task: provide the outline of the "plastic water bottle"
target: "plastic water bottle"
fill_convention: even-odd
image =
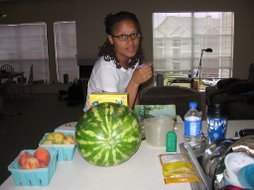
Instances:
[[[186,113],[184,117],[184,133],[185,141],[189,144],[191,148],[199,148],[201,145],[201,136],[202,124],[202,120],[201,111],[200,113],[197,109],[197,103],[192,101],[190,102],[189,103],[189,109]]]

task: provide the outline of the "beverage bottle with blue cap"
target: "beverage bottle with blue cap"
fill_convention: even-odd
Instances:
[[[208,105],[207,112],[207,123],[208,135],[209,143],[211,143],[218,139],[222,138],[226,138],[225,137],[227,126],[228,121],[225,108],[223,105],[219,104],[210,104],[212,105]]]
[[[196,102],[193,101],[189,102],[189,109],[186,113],[184,117],[184,133],[185,141],[189,144],[191,148],[199,148],[201,145],[201,140],[202,122],[202,114],[197,109],[197,102]]]

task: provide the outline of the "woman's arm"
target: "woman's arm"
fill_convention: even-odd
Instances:
[[[136,68],[136,69],[133,74],[131,79],[125,91],[127,94],[128,92],[128,104],[130,108],[134,108],[132,107],[134,106],[136,101],[139,101],[137,100],[138,96],[138,92],[139,86],[149,80],[153,75],[152,68],[152,64],[145,64],[144,66]]]

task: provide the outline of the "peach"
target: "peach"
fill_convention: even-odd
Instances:
[[[49,145],[54,144],[54,141],[52,140],[44,140],[40,143],[42,144],[46,144]]]
[[[64,139],[64,140],[63,144],[74,144],[75,142],[73,135],[66,135]]]
[[[24,161],[23,166],[22,164],[22,169],[35,169],[40,167],[40,164],[38,160],[34,157],[30,157],[25,160]]]
[[[34,156],[39,162],[42,168],[43,167],[47,167],[49,163],[50,159],[50,154],[48,150],[47,149],[43,147],[39,147],[39,149],[38,147],[34,153]]]
[[[47,134],[45,138],[47,139],[45,140],[49,140],[53,141],[54,139],[54,133],[50,133],[48,134]]]
[[[18,163],[21,168],[22,168],[22,167],[24,164],[25,160],[31,157],[32,157],[34,156],[30,153],[28,152],[24,152],[20,153],[20,154],[18,158]]]
[[[55,132],[54,135],[54,142],[57,144],[62,144],[64,140],[65,135],[63,134],[65,133],[59,132]]]

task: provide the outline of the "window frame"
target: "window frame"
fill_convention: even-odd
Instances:
[[[165,77],[170,76],[183,77],[187,77],[190,69],[193,77],[197,71],[201,54],[201,50],[204,48],[210,48],[208,44],[212,44],[211,41],[214,42],[217,38],[221,41],[220,47],[224,45],[224,51],[219,50],[216,48],[211,48],[215,51],[212,54],[205,52],[202,59],[202,71],[206,71],[207,73],[200,77],[209,78],[227,78],[232,77],[233,63],[234,30],[234,12],[196,12],[162,13],[158,13],[154,12],[153,15],[153,54],[154,60],[155,65],[154,74],[163,74]],[[201,15],[203,14],[214,14],[223,15],[223,20],[221,17],[220,21],[228,22],[230,26],[224,28],[220,25],[218,26],[214,24],[216,26],[221,29],[225,33],[215,33],[217,28],[212,25],[215,19],[207,19],[207,21],[203,21],[205,25],[212,27],[206,27],[211,30],[209,35],[203,35],[199,34],[194,30],[199,30],[196,28],[198,21],[197,15]],[[170,38],[166,35],[164,47],[166,47],[167,51],[164,48],[164,52],[171,51],[178,46],[173,46],[175,40],[182,38],[179,48],[181,51],[180,61],[176,61],[176,59],[169,53],[164,56],[166,60],[163,61],[163,57],[159,58],[157,54],[159,48],[155,48],[156,40],[162,40],[164,39],[159,37],[164,35],[166,31],[171,32]],[[188,26],[191,25],[188,31],[180,30],[186,26],[177,25],[177,24],[173,18],[167,18],[167,13],[174,15],[181,14],[185,15],[190,16]],[[178,70],[174,67],[173,63],[179,63],[183,64],[185,58],[190,60],[189,69],[188,66],[183,66]],[[216,69],[210,61],[217,61],[217,64],[220,66],[218,70],[217,76],[213,75],[209,76],[209,69],[212,73]],[[174,31],[189,32],[190,36],[185,38],[177,34],[177,32],[173,33]],[[171,37],[172,41],[172,46],[167,47],[166,40],[169,42]],[[162,64],[167,64],[169,68],[163,68]],[[223,74],[224,70],[227,70],[227,74]],[[226,40],[231,40],[228,45]],[[188,41],[190,41],[190,44],[188,48]],[[158,61],[162,65],[158,66]],[[167,60],[172,63],[167,63],[166,59]],[[201,16],[199,20],[201,24],[201,20]],[[223,40],[219,39],[222,38]]]
[[[77,44],[76,39],[77,41],[76,28],[76,22],[77,21],[74,20],[70,21],[57,21],[53,23],[54,33],[54,43],[55,53],[56,71],[57,81],[61,83],[67,83],[71,81],[73,81],[79,77],[79,67],[77,63]],[[73,28],[63,28],[68,25],[74,25]],[[69,66],[74,63],[76,66]],[[67,79],[63,75],[68,76]],[[75,31],[70,31],[73,30]]]
[[[31,67],[33,66],[33,80],[41,81],[45,82],[49,81],[50,74],[49,69],[49,57],[48,53],[47,30],[47,26],[45,22],[35,22],[33,23],[7,24],[1,24],[0,27],[6,28],[6,31],[1,35],[7,35],[3,40],[2,36],[2,43],[6,43],[5,47],[0,47],[0,65],[9,64],[13,67],[15,72],[23,72],[26,79],[28,79],[30,72]],[[6,47],[11,43],[13,47]],[[39,28],[32,28],[37,26]],[[41,59],[36,59],[39,57]],[[1,42],[1,36],[0,39]]]

